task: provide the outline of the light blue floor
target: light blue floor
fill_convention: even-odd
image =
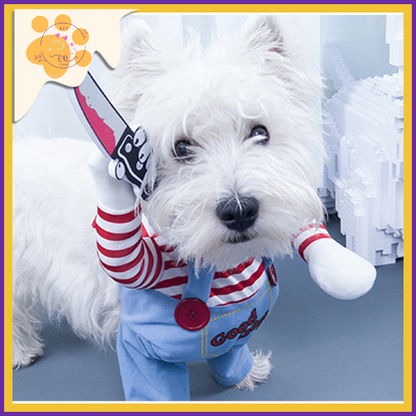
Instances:
[[[352,301],[342,301],[331,298],[319,289],[308,275],[307,267],[299,257],[277,262],[280,286],[280,296],[272,313],[249,343],[251,349],[273,350],[272,362],[274,367],[267,383],[250,392],[221,387],[213,379],[205,362],[190,364],[191,399],[197,401],[403,401],[403,263],[400,259],[396,264],[378,268],[378,277],[373,290],[362,298]],[[74,336],[64,323],[60,329],[48,324],[42,333],[47,343],[45,355],[29,368],[14,371],[13,392],[15,401],[121,401],[123,397],[116,356],[114,351],[101,351]],[[331,220],[328,227],[334,238],[341,240],[338,221]]]

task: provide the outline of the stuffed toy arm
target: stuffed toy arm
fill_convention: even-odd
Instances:
[[[341,245],[331,238],[326,228],[322,225],[318,228],[314,224],[301,229],[299,234],[293,237],[292,242],[293,246],[308,265],[311,276],[318,286],[332,296],[339,299],[348,300],[355,299],[367,293],[373,286],[376,276],[376,270],[372,264]]]
[[[90,171],[94,180],[99,204],[105,208],[112,211],[122,211],[133,208],[136,202],[135,190],[131,184],[125,181],[116,179],[110,176],[109,171],[109,160],[103,156],[96,146],[92,146],[88,160]]]
[[[98,202],[97,214],[94,221],[93,226],[96,232],[97,250],[98,259],[103,269],[110,278],[127,288],[136,289],[145,289],[150,288],[157,284],[163,273],[163,264],[160,250],[152,239],[142,233],[140,206],[138,206],[138,196],[140,191],[138,187],[123,180],[114,179],[109,173],[109,161],[94,146],[88,161],[89,167],[95,183]]]

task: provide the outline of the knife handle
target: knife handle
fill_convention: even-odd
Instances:
[[[144,129],[140,127],[134,132],[128,127],[127,127],[111,155],[112,160],[109,165],[109,175],[119,180],[123,179],[142,189],[142,198],[147,199],[150,194],[149,190],[142,186],[146,174],[149,168],[149,164],[151,155],[151,150],[147,139],[147,135]]]

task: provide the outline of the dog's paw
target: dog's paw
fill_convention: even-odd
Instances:
[[[271,350],[265,354],[260,350],[256,350],[252,355],[254,360],[253,367],[245,378],[240,382],[236,384],[236,388],[248,390],[253,391],[257,384],[266,382],[267,379],[271,371],[272,367],[271,362],[270,364]]]
[[[43,356],[43,350],[41,349],[36,352],[32,351],[31,352],[30,354],[26,354],[21,352],[17,353],[13,352],[13,369],[18,369],[27,367],[31,365],[36,361]]]

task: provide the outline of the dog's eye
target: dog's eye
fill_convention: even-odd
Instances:
[[[256,144],[264,145],[268,143],[270,136],[268,131],[266,127],[262,125],[257,125],[252,129],[249,137],[252,138],[257,139]]]
[[[187,140],[180,140],[175,143],[174,148],[174,156],[180,161],[191,161],[193,156],[192,144]]]

